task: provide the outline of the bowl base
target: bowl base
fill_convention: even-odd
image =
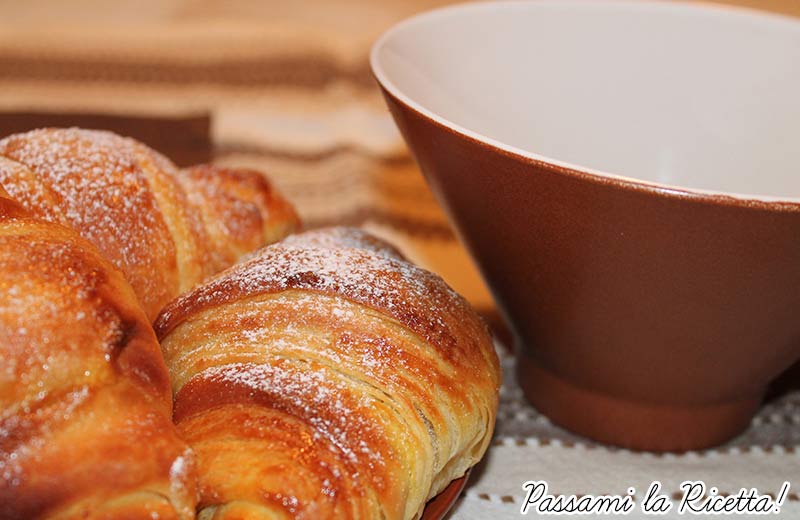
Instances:
[[[517,361],[518,380],[527,399],[541,412],[556,424],[581,435],[605,443],[631,449],[664,452],[678,452],[713,447],[729,440],[747,428],[762,399],[762,395],[737,401],[703,406],[682,406],[678,404],[653,405],[625,400],[582,388],[544,369],[528,356],[520,355]]]

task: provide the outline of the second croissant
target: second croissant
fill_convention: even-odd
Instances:
[[[201,519],[279,518],[408,519],[420,517],[426,502],[480,459],[488,445],[496,416],[500,370],[488,330],[468,304],[438,277],[404,260],[394,248],[356,229],[335,228],[291,236],[169,304],[155,323],[175,393],[175,420],[180,433],[194,451],[198,462]]]

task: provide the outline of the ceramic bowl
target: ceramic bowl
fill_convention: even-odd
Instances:
[[[769,382],[800,357],[800,20],[746,10],[675,2],[542,0],[467,4],[421,14],[392,28],[374,45],[370,61],[392,114],[422,170],[488,282],[520,345],[519,378],[529,400],[557,424],[600,441],[637,449],[680,450],[708,447],[725,441],[746,428]]]

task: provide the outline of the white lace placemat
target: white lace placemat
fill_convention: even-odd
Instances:
[[[690,518],[695,516],[678,515],[676,510],[682,493],[679,487],[684,480],[702,481],[719,489],[719,494],[736,494],[740,488],[756,488],[762,494],[776,494],[785,480],[791,485],[780,512],[758,518],[800,519],[800,391],[793,391],[763,406],[747,431],[727,444],[715,449],[678,455],[637,452],[605,446],[580,437],[555,426],[524,399],[515,377],[515,357],[501,353],[504,377],[495,436],[492,446],[481,464],[473,470],[469,483],[450,516],[451,520],[521,518],[520,509],[525,499],[524,482],[533,480],[547,481],[549,494],[604,495],[626,495],[628,488],[635,487],[634,502],[638,505],[625,518]],[[649,485],[656,480],[661,482],[663,494],[669,495],[675,506],[669,513],[656,517],[641,513],[639,505]],[[725,518],[747,518],[754,515],[732,515]],[[528,512],[527,517],[537,517],[536,512]]]

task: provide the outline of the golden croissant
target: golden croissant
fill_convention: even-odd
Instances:
[[[72,229],[34,217],[0,188],[0,519],[84,519],[103,520],[142,519],[181,520],[194,518],[196,497],[192,455],[181,439],[171,421],[172,403],[168,375],[153,329],[123,275],[101,256],[100,252]]]
[[[152,320],[167,301],[238,260],[240,256],[287,234],[299,224],[295,212],[257,172],[228,170],[210,167],[180,171],[165,157],[137,141],[104,131],[50,128],[13,135],[0,141],[0,185],[34,215],[71,227],[96,246],[111,263],[120,269],[132,286],[148,317]]]
[[[175,398],[174,419],[181,435],[192,447],[198,464],[199,518],[204,520],[282,518],[402,519],[419,518],[427,501],[479,460],[489,444],[497,409],[500,369],[489,333],[474,311],[438,277],[407,262],[392,247],[358,230],[338,228],[295,235],[262,251],[167,305],[155,323],[170,374]]]

